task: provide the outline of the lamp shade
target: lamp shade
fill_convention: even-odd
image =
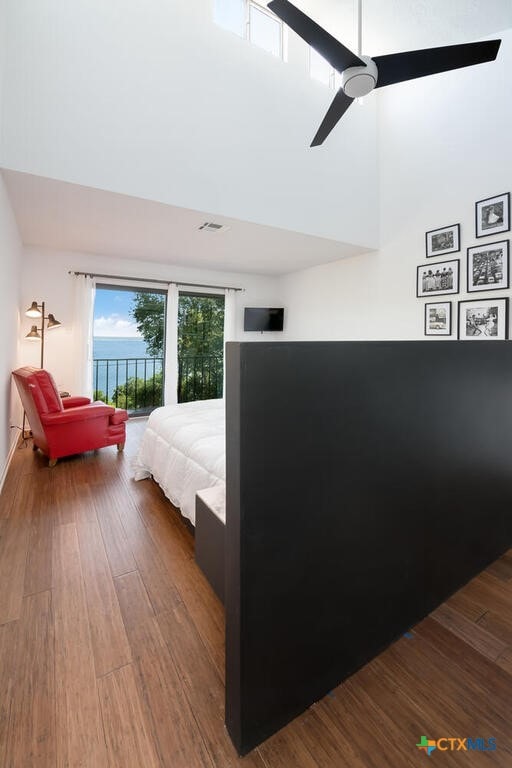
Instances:
[[[26,338],[33,340],[37,340],[41,339],[41,337],[39,333],[39,331],[36,325],[32,325],[31,327],[31,331],[26,335]]]
[[[26,316],[34,318],[39,318],[42,316],[42,312],[38,306],[36,301],[33,301],[31,305],[27,311],[25,312]]]
[[[57,327],[61,325],[60,321],[56,320],[53,314],[49,313],[48,316],[47,328],[50,329]]]

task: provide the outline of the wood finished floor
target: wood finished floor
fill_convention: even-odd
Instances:
[[[243,764],[252,768],[408,768],[436,759],[447,766],[512,766],[512,552],[507,553],[388,650],[244,759],[237,758],[224,727],[224,610],[193,561],[193,535],[152,481],[132,482],[129,464],[144,428],[143,420],[129,423],[126,453],[118,455],[114,447],[62,461],[53,469],[28,447],[16,450],[0,500],[0,766],[8,768],[84,767],[97,768],[226,768]],[[496,752],[438,752],[429,758],[414,747],[423,733],[429,737],[496,737]]]

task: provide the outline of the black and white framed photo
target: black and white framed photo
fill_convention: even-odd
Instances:
[[[475,204],[476,222],[476,237],[485,237],[510,230],[510,193],[506,193],[480,201]]]
[[[477,340],[508,339],[508,307],[509,301],[508,297],[500,297],[458,302],[458,338],[465,340]]]
[[[425,303],[425,336],[450,336],[452,331],[452,302],[439,302],[437,303]]]
[[[459,292],[459,269],[460,261],[457,259],[433,264],[422,265],[417,268],[417,297],[426,297],[434,295],[451,294],[455,294]]]
[[[486,291],[501,289],[509,288],[509,240],[495,242],[473,247],[467,249],[467,292]]]
[[[455,224],[428,232],[426,232],[426,256],[430,258],[460,251],[460,224]]]

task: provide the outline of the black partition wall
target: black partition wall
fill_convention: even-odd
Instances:
[[[240,754],[247,752],[337,685],[512,545],[512,344],[505,341],[462,342],[433,341],[421,342],[232,343],[227,349],[226,724]]]

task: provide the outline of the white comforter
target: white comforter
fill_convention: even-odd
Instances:
[[[191,522],[195,523],[195,494],[199,490],[214,486],[225,486],[225,417],[223,400],[207,400],[160,407],[151,413],[134,466],[134,478],[139,481],[152,475],[169,499]]]

